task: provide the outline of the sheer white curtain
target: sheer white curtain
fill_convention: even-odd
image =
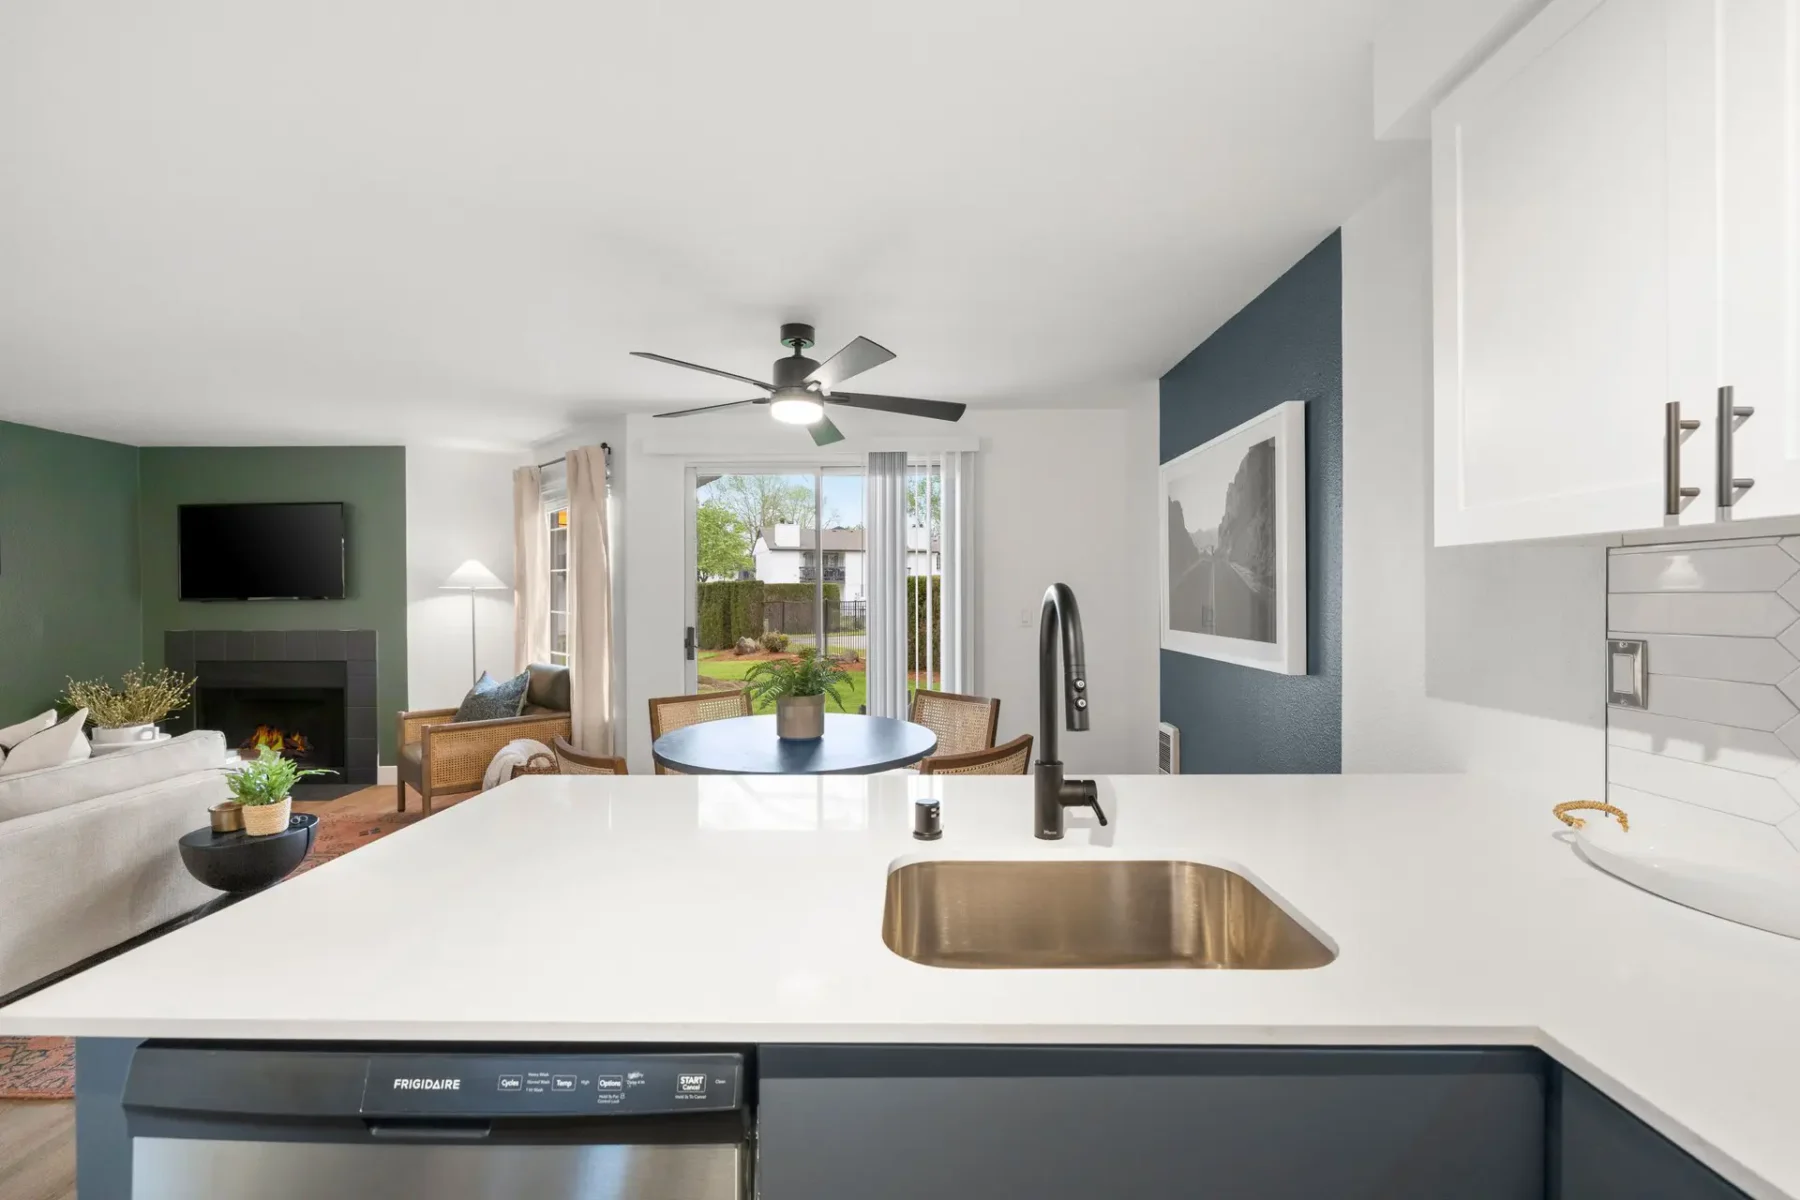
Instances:
[[[871,452],[865,474],[865,499],[868,654],[867,659],[867,708],[869,715],[902,718],[907,715],[906,636],[907,487],[908,457],[904,452]]]
[[[974,653],[976,572],[975,567],[975,451],[946,451],[940,456],[941,494],[941,647],[941,690],[968,694],[977,693]]]
[[[542,479],[538,466],[518,467],[513,474],[513,487],[515,547],[514,555],[515,671],[522,671],[533,662],[549,662],[549,536],[542,497]]]
[[[568,572],[573,743],[581,750],[604,755],[612,755],[614,743],[612,683],[613,679],[612,568],[607,512],[606,452],[604,446],[588,446],[569,451],[566,457],[569,504],[569,568]]]

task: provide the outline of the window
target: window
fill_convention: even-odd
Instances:
[[[563,506],[548,510],[550,589],[549,595],[550,645],[550,659],[553,664],[566,666],[569,662],[568,543],[569,512],[565,501]]]

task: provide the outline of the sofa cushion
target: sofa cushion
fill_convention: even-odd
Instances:
[[[0,750],[10,751],[30,737],[54,727],[57,723],[56,713],[53,708],[26,720],[0,729]]]
[[[14,747],[4,762],[0,762],[0,776],[31,772],[87,759],[92,751],[85,734],[88,710],[83,708],[49,729],[33,735]]]
[[[74,763],[63,763],[40,770],[0,775],[0,822],[140,787],[194,772],[223,769],[225,750],[223,734],[215,731],[195,731],[167,741],[126,749]],[[204,813],[195,813],[195,828],[204,823]]]
[[[529,670],[505,681],[498,681],[484,671],[475,685],[463,700],[453,718],[453,723],[517,717],[521,712],[530,678]]]
[[[571,710],[571,688],[570,669],[566,666],[538,663],[533,663],[526,669],[531,679],[526,695],[527,705],[544,711],[567,712]]]

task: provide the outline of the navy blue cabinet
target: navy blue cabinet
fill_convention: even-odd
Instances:
[[[1551,1175],[1550,1200],[1748,1200],[1744,1194],[1638,1118],[1567,1070],[1554,1065],[1551,1093],[1552,1134],[1549,1142]]]
[[[1532,1050],[1282,1049],[1192,1048],[762,1047],[759,1053],[759,1177],[762,1200],[979,1200],[1071,1200],[1206,1197],[1210,1200],[1411,1200],[1540,1200],[1545,1194],[1547,1060]]]

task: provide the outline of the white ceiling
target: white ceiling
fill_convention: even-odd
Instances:
[[[741,386],[626,356],[641,348],[765,378],[781,320],[814,321],[824,353],[863,333],[901,356],[858,380],[859,389],[994,404],[1068,404],[1107,384],[1155,378],[1347,215],[1378,184],[1386,152],[1370,139],[1369,39],[1379,0],[651,0],[366,0],[276,5],[232,0],[7,0],[0,8],[0,417],[146,444],[416,441],[521,445],[598,414],[753,396]]]

